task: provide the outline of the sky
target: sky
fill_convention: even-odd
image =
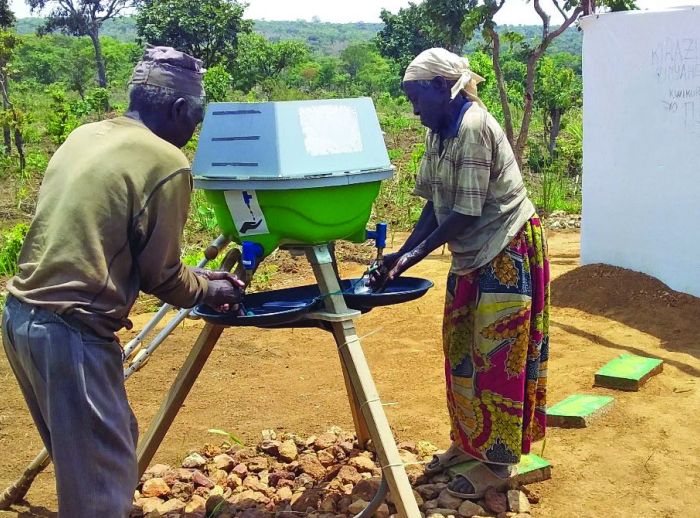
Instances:
[[[311,19],[316,15],[321,21],[336,22],[380,22],[379,14],[382,7],[394,12],[408,5],[409,0],[353,0],[349,1],[331,0],[247,0],[246,18],[254,19],[283,20]],[[523,0],[509,0],[496,18],[497,23],[517,25],[537,24],[541,21],[530,4]],[[636,0],[641,9],[653,10],[679,6],[700,5],[700,0]],[[24,0],[12,0],[12,7],[18,17],[29,16],[29,9]],[[560,20],[550,0],[542,0],[543,7],[549,5],[553,24]]]

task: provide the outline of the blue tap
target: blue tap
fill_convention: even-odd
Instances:
[[[257,267],[259,260],[263,255],[264,251],[263,247],[257,243],[249,241],[242,241],[242,262],[243,266],[246,270],[251,271]]]

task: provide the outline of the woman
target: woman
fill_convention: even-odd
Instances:
[[[448,407],[451,419],[452,446],[444,454],[435,456],[425,471],[434,473],[467,460],[479,460],[473,467],[454,479],[447,488],[452,494],[464,498],[480,498],[488,486],[503,486],[533,442],[544,437],[546,416],[546,384],[548,347],[549,275],[545,235],[528,195],[506,134],[477,97],[476,83],[484,80],[470,70],[468,60],[438,47],[421,53],[407,68],[402,86],[422,124],[428,128],[425,153],[417,176],[415,194],[427,200],[418,223],[399,253],[388,255],[372,280],[375,287],[398,276],[447,242],[452,253],[452,266],[448,277],[443,332]]]

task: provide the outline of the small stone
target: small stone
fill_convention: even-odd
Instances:
[[[427,511],[428,510],[434,509],[439,507],[437,500],[438,499],[427,500],[423,505],[423,509]]]
[[[286,440],[279,445],[278,453],[277,457],[284,462],[291,462],[297,459],[298,455],[298,451],[296,443],[292,440]]]
[[[315,455],[306,454],[300,457],[299,460],[299,466],[302,471],[315,479],[320,479],[325,476],[326,470]]]
[[[208,498],[210,493],[210,489],[205,487],[196,487],[194,493],[196,495],[198,495],[204,498]]]
[[[323,497],[323,490],[318,488],[304,490],[298,498],[292,500],[292,510],[299,512],[304,512],[307,508],[317,509]]]
[[[212,489],[215,485],[213,481],[212,481],[201,472],[196,470],[193,474],[193,482],[195,486],[199,486],[204,487],[208,489]]]
[[[381,482],[380,478],[376,477],[371,479],[362,480],[356,484],[351,493],[353,497],[367,501],[371,501],[378,490],[380,486]]]
[[[192,453],[185,458],[182,463],[182,468],[201,468],[205,466],[207,462],[203,456],[198,453]]]
[[[242,484],[242,480],[238,475],[234,473],[230,473],[227,478],[227,480],[226,485],[231,488],[234,489],[241,486]]]
[[[475,516],[484,515],[486,512],[481,506],[475,503],[468,500],[465,500],[458,509],[459,516],[467,518],[471,518]]]
[[[432,517],[436,518],[449,517],[457,517],[458,511],[454,509],[436,508],[430,510],[428,514],[427,513],[428,518]]]
[[[159,506],[165,501],[160,498],[154,497],[150,497],[146,498],[141,498],[135,501],[134,504],[135,507],[142,510],[143,514],[147,514],[157,509],[158,505]]]
[[[270,463],[269,459],[265,457],[254,457],[247,460],[248,471],[257,472],[269,469]]]
[[[177,468],[179,469],[175,470],[175,474],[178,479],[183,482],[191,482],[193,477],[193,471],[189,469],[181,468]]]
[[[278,455],[279,448],[282,442],[275,440],[264,440],[258,447],[259,450],[268,455],[275,457]]]
[[[194,484],[192,483],[177,481],[172,485],[171,489],[171,493],[173,497],[184,501],[188,501],[192,495],[194,491]]]
[[[338,438],[335,434],[331,433],[324,433],[319,436],[314,443],[315,450],[323,450],[329,448],[333,446],[338,442]]]
[[[228,474],[225,470],[216,470],[210,474],[210,478],[216,485],[227,486]]]
[[[247,489],[260,492],[267,492],[268,486],[262,483],[259,478],[253,475],[250,475],[243,480],[243,487]]]
[[[266,429],[261,431],[261,433],[263,441],[270,440],[276,440],[277,438],[277,434],[275,430],[271,429]]]
[[[464,500],[449,493],[447,489],[445,489],[439,494],[438,499],[438,504],[440,508],[453,509],[458,509]]]
[[[511,490],[507,492],[507,496],[508,508],[512,511],[516,513],[530,513],[530,505],[529,501],[527,497],[522,491],[518,490]]]
[[[439,485],[433,484],[426,484],[422,485],[418,485],[415,489],[424,499],[429,500],[436,499],[439,495],[442,490]]]
[[[406,450],[399,450],[399,455],[401,459],[404,464],[416,464],[419,462],[417,457],[416,454]]]
[[[220,446],[207,443],[202,449],[201,453],[206,457],[212,458],[222,453],[222,449]]]
[[[246,490],[230,498],[230,502],[237,504],[247,503],[256,504],[266,504],[270,502],[270,500],[265,494],[258,492],[250,490]]]
[[[232,472],[242,478],[244,478],[248,473],[248,469],[246,465],[242,463],[241,463],[237,465],[232,469]]]
[[[399,443],[398,442],[397,448],[400,450],[405,450],[409,451],[413,453],[417,453],[417,446],[416,442],[412,441],[403,441]]]
[[[377,509],[374,514],[374,518],[389,518],[391,514],[388,506],[386,503],[382,503]]]
[[[356,484],[363,480],[361,476],[355,468],[351,466],[343,466],[339,471],[337,477],[342,481],[347,484]]]
[[[293,494],[292,490],[288,487],[287,486],[283,486],[277,490],[277,497],[278,501],[282,501],[291,500]]]
[[[315,479],[310,475],[306,473],[303,473],[294,479],[293,483],[295,489],[299,489],[304,488],[309,489],[313,487],[315,483]]]
[[[508,510],[507,499],[506,495],[498,491],[491,487],[489,487],[486,491],[484,495],[484,499],[486,504],[487,509],[497,514],[505,512]]]
[[[144,497],[158,497],[165,496],[170,494],[170,488],[165,482],[162,478],[153,478],[148,480],[143,484],[141,492]]]
[[[338,503],[341,498],[341,495],[337,493],[332,493],[327,495],[320,501],[319,506],[319,510],[328,513],[335,513],[337,508]]]
[[[190,501],[186,505],[185,509],[185,513],[194,513],[200,511],[205,511],[206,507],[206,499],[205,499],[198,495],[193,495]]]
[[[222,470],[229,472],[233,469],[235,463],[233,459],[230,455],[226,454],[221,454],[216,456],[213,460],[215,465],[217,469]]]
[[[294,473],[285,471],[276,471],[269,474],[268,480],[268,484],[272,487],[278,487],[280,480],[294,480]]]
[[[333,454],[331,448],[319,451],[317,455],[319,461],[322,465],[326,467],[330,466],[336,462],[335,456]]]
[[[364,510],[369,504],[369,502],[362,500],[356,500],[349,505],[347,510],[354,515],[358,514]]]
[[[210,496],[224,496],[225,494],[225,488],[221,486],[217,485],[215,485],[210,491]]]
[[[160,514],[165,515],[169,513],[179,513],[185,510],[186,504],[182,501],[178,499],[171,499],[158,506],[157,510]]]
[[[351,458],[348,462],[348,465],[356,468],[358,472],[363,473],[374,473],[377,468],[374,462],[370,459],[366,457],[361,456]]]
[[[440,473],[431,477],[431,481],[436,484],[443,483],[441,484],[446,484],[450,482],[450,476],[446,473]]]
[[[165,474],[171,470],[170,466],[163,464],[156,464],[145,470],[144,475],[148,478],[164,478]]]
[[[439,449],[434,445],[427,441],[419,441],[416,445],[416,453],[420,459],[431,457]]]

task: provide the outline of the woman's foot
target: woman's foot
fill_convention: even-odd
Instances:
[[[473,458],[460,449],[455,443],[452,443],[448,450],[441,454],[436,454],[426,467],[425,472],[428,475],[436,474],[454,465],[473,460]]]
[[[497,488],[507,485],[507,479],[514,475],[514,466],[483,463],[479,463],[466,472],[455,477],[448,485],[448,491],[452,494],[464,498],[481,498],[486,488],[490,486]]]

